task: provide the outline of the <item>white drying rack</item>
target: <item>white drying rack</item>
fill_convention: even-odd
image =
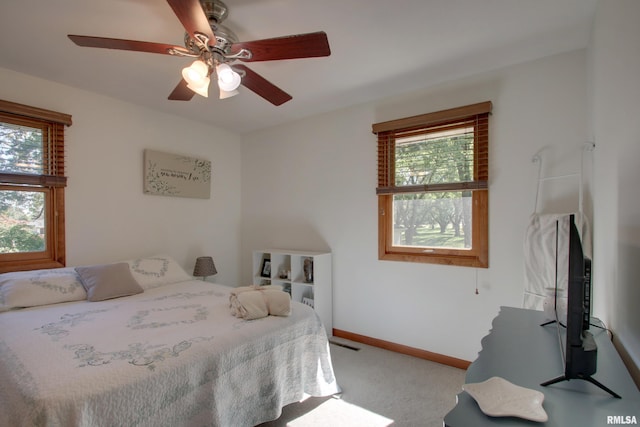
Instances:
[[[540,188],[543,182],[557,180],[575,178],[578,182],[578,192],[579,196],[578,201],[578,209],[580,214],[583,215],[583,186],[584,160],[585,152],[589,151],[589,152],[593,151],[595,147],[595,143],[591,142],[584,143],[581,151],[580,168],[578,173],[560,175],[544,177],[541,177],[542,165],[542,158],[541,154],[542,150],[539,150],[532,158],[532,163],[538,163],[538,174],[534,208],[533,212],[536,213],[538,210],[538,203]]]

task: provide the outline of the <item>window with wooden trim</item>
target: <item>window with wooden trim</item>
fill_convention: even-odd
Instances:
[[[467,106],[375,124],[371,127],[378,138],[378,211],[379,259],[488,268],[488,173],[489,117],[492,106],[491,101]]]
[[[0,100],[0,272],[63,267],[66,261],[65,250],[65,222],[64,189],[66,185],[64,162],[64,127],[72,125],[70,115]]]

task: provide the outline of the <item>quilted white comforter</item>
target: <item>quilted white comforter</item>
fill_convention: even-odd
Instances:
[[[292,303],[292,314],[287,317],[270,317],[249,321],[232,317],[229,308],[229,288],[201,281],[189,281],[149,290],[137,295],[100,302],[72,302],[0,313],[0,425],[15,426],[252,426],[278,417],[283,406],[301,399],[306,395],[325,396],[339,392],[334,376],[326,334],[315,312],[304,304]]]

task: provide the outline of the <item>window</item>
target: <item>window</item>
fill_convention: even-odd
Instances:
[[[0,272],[60,267],[65,266],[65,233],[64,190],[66,183],[64,172],[64,125],[71,125],[71,116],[64,114],[0,100]]]
[[[378,137],[378,187],[379,259],[479,267],[488,267],[488,121],[492,106],[491,101],[428,114],[374,124],[373,131]]]

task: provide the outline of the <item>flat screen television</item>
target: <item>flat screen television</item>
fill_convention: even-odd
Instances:
[[[565,370],[563,375],[540,384],[546,386],[563,381],[579,379],[591,382],[615,397],[621,397],[592,377],[597,371],[597,345],[590,331],[591,307],[591,260],[584,255],[580,234],[575,223],[575,215],[570,215],[568,227],[569,248],[568,261],[568,268],[567,311],[564,355]],[[560,323],[556,322],[558,328],[563,327]],[[558,230],[567,228],[558,226]]]

